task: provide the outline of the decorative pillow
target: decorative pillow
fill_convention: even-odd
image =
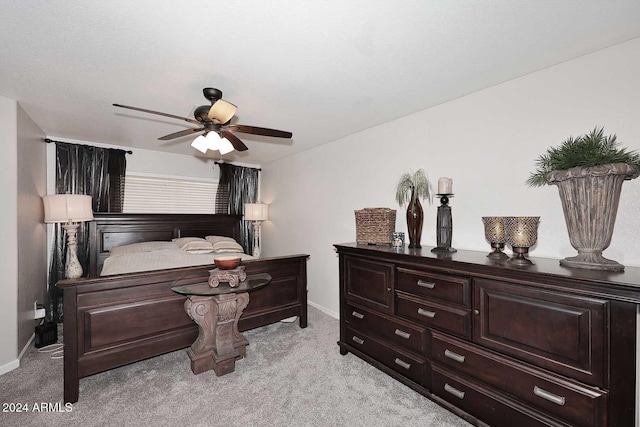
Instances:
[[[233,240],[230,241],[224,240],[216,243],[212,245],[214,253],[230,252],[239,253],[243,253],[244,251],[243,247],[239,244]]]
[[[223,236],[210,235],[205,237],[206,240],[213,245],[221,241],[234,242],[236,242],[234,238]]]
[[[171,242],[165,241],[150,241],[148,242],[143,242],[126,245],[115,247],[110,250],[110,255],[132,254],[137,253],[150,252],[158,250],[173,249],[177,248],[175,244]]]
[[[184,238],[178,238],[171,240],[183,251],[189,253],[197,254],[201,254],[213,252],[214,249],[211,244],[206,240],[202,238],[194,237],[186,237]]]

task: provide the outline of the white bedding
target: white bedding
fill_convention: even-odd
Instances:
[[[196,254],[184,252],[177,247],[174,249],[166,249],[136,253],[127,253],[109,256],[105,261],[100,275],[105,276],[119,274],[185,267],[212,264],[214,263],[213,258],[227,256],[240,256],[242,260],[253,259],[253,256],[242,253],[218,253]]]

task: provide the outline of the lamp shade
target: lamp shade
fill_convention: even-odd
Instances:
[[[59,194],[53,195],[43,196],[44,212],[45,214],[44,223],[57,223],[78,222],[89,221],[93,220],[92,203],[92,197],[87,195],[69,194]]]
[[[251,203],[244,205],[244,219],[250,221],[264,221],[268,219],[268,205],[261,203]]]
[[[218,149],[221,155],[224,155],[231,152],[235,149],[229,140],[225,138],[222,138]]]
[[[208,117],[215,122],[222,124],[227,123],[235,114],[237,110],[236,106],[228,102],[221,99],[218,99],[211,107],[208,113]]]
[[[206,137],[203,135],[199,135],[191,144],[192,147],[198,150],[203,153],[203,154],[207,152],[208,148],[208,143]]]

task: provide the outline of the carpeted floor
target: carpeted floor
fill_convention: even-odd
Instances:
[[[34,348],[25,354],[18,369],[0,376],[0,401],[5,409],[10,409],[10,404],[23,404],[30,412],[14,413],[0,412],[0,426],[222,426],[386,426],[461,427],[469,424],[353,355],[340,356],[336,342],[339,337],[339,322],[314,308],[309,307],[309,327],[301,330],[296,323],[279,323],[245,332],[250,344],[247,350],[247,358],[236,362],[236,372],[219,378],[211,371],[196,376],[192,374],[186,350],[181,350],[85,378],[80,381],[80,400],[66,412],[62,400],[62,359],[56,360]],[[62,412],[33,412],[42,408],[57,409]]]

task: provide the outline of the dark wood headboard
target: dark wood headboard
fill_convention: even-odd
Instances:
[[[218,214],[214,215],[198,214],[133,214],[111,213],[94,213],[94,219],[89,226],[90,235],[89,239],[90,256],[89,277],[98,277],[105,259],[109,256],[109,252],[111,248],[123,245],[148,241],[169,241],[174,238],[183,237],[203,237],[209,235],[229,236],[239,241],[241,215],[226,215]]]

